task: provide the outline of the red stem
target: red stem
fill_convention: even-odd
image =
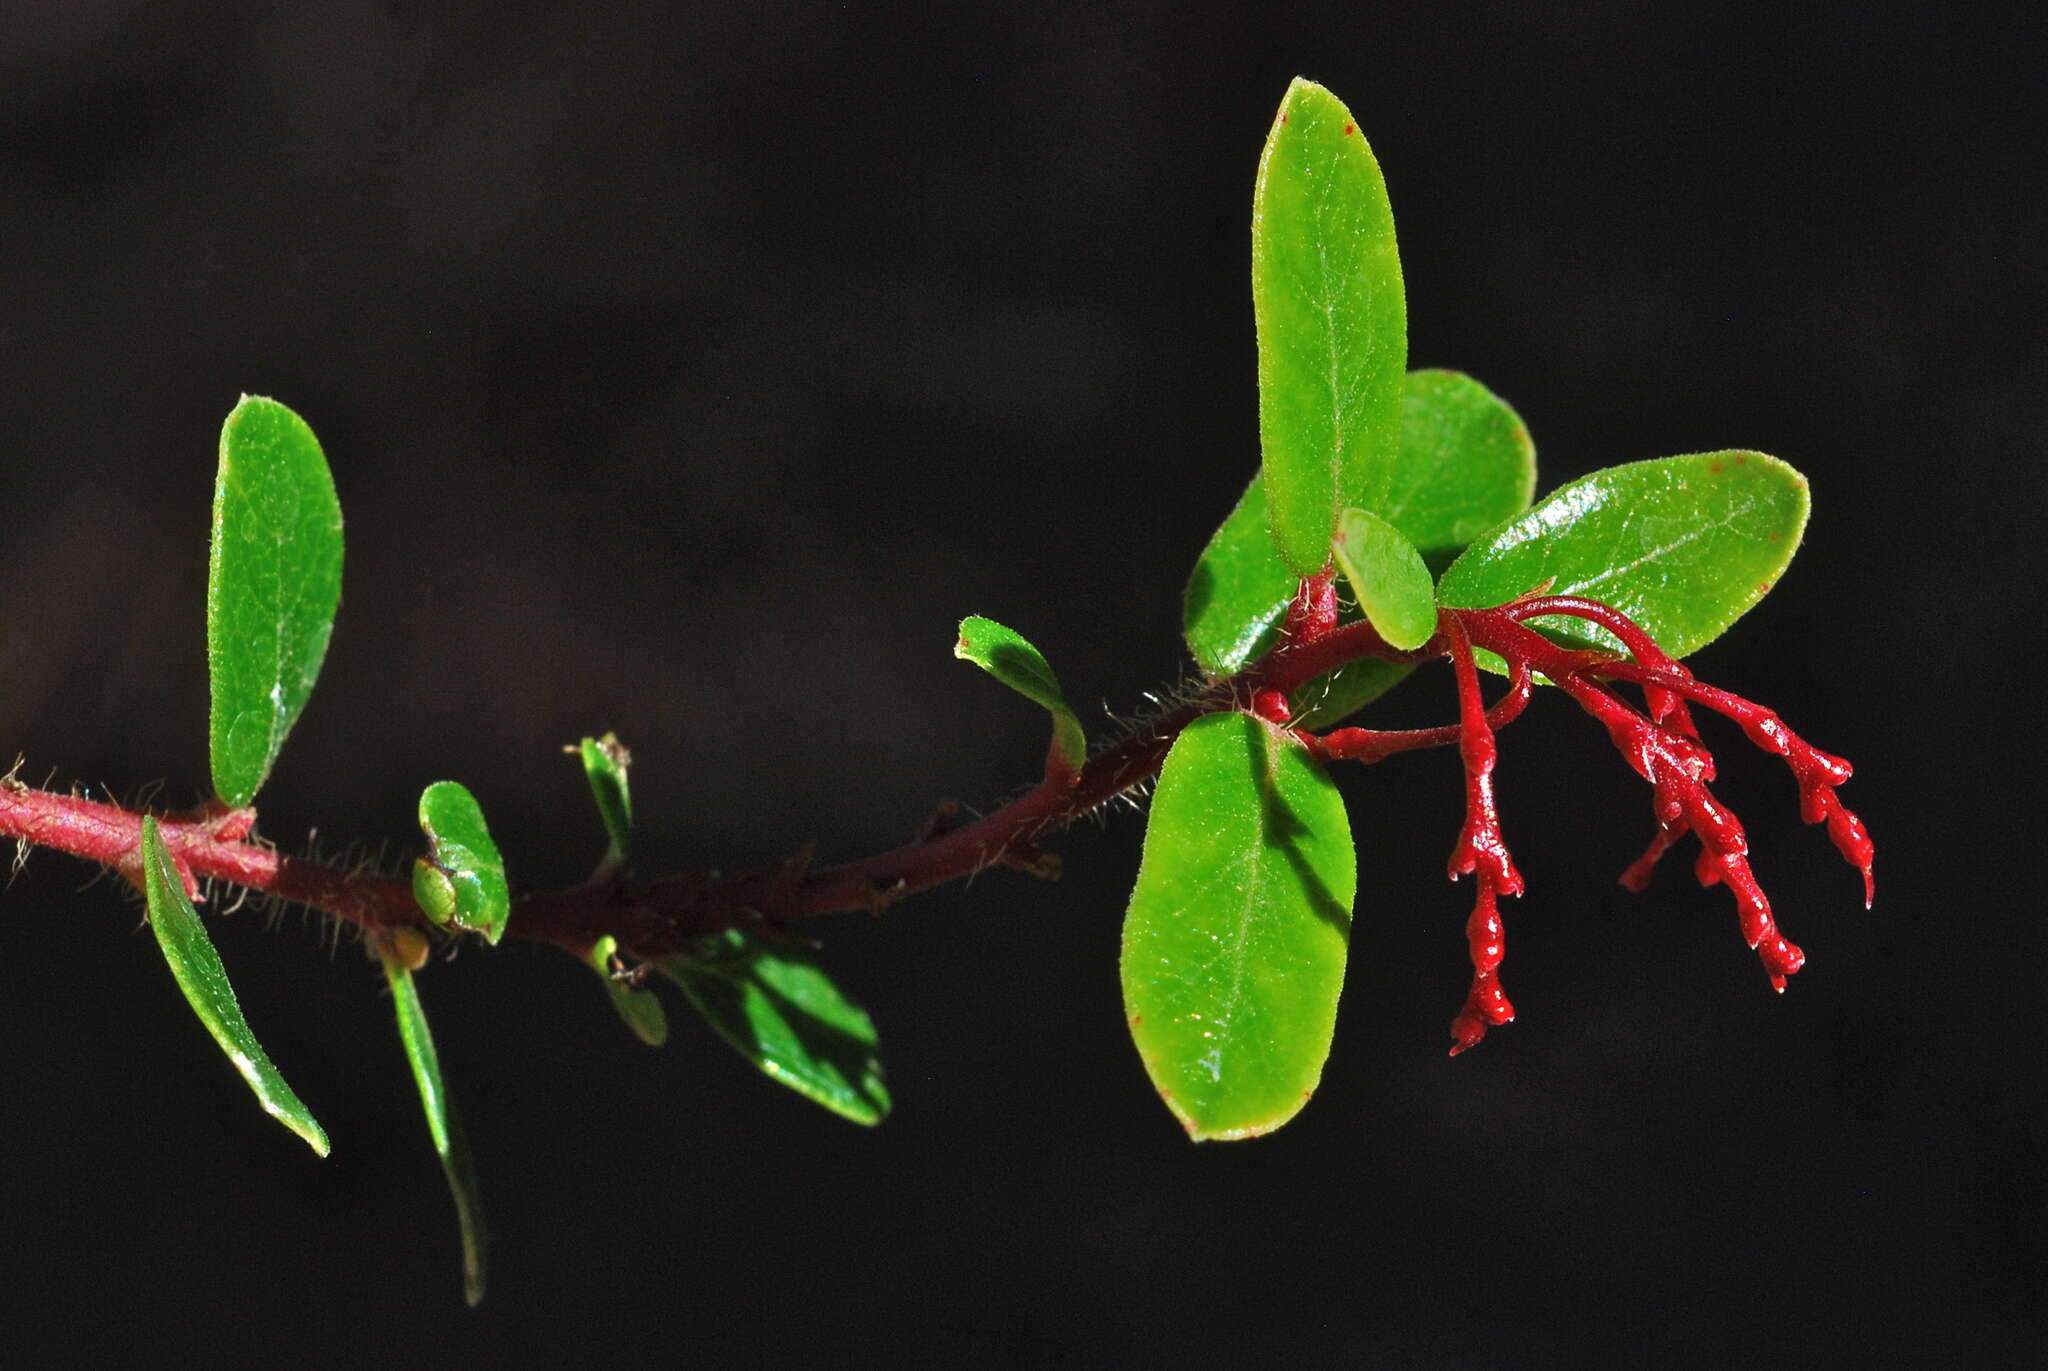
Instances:
[[[1284,721],[1289,694],[1345,662],[1368,657],[1407,663],[1449,656],[1456,669],[1461,721],[1443,728],[1397,731],[1346,728],[1303,738],[1327,759],[1370,761],[1417,748],[1461,744],[1468,779],[1468,817],[1453,864],[1481,875],[1469,939],[1478,969],[1498,967],[1499,928],[1494,896],[1520,891],[1492,810],[1493,732],[1517,719],[1529,701],[1535,671],[1558,683],[1602,723],[1656,793],[1659,835],[1625,880],[1647,879],[1649,863],[1686,828],[1707,840],[1701,878],[1727,882],[1744,908],[1744,929],[1779,981],[1798,966],[1799,951],[1775,936],[1767,905],[1743,861],[1741,827],[1704,789],[1713,767],[1684,710],[1689,700],[1734,718],[1758,745],[1783,757],[1800,784],[1804,817],[1820,823],[1870,882],[1869,834],[1833,793],[1849,773],[1848,764],[1804,743],[1770,710],[1696,681],[1624,615],[1598,602],[1565,596],[1532,597],[1495,609],[1443,609],[1436,636],[1416,651],[1395,651],[1365,622],[1335,627],[1333,586],[1327,575],[1303,581],[1280,644],[1251,669],[1171,708],[1073,773],[1056,768],[1021,798],[966,826],[936,831],[878,856],[813,871],[804,859],[724,879],[688,874],[633,885],[608,866],[580,886],[522,896],[506,932],[583,954],[604,935],[641,960],[661,956],[697,936],[734,926],[771,925],[839,910],[880,908],[911,894],[998,864],[1050,876],[1057,863],[1037,849],[1040,839],[1155,775],[1179,731],[1201,714],[1238,707]],[[166,844],[190,886],[207,877],[326,911],[369,930],[427,926],[404,879],[336,868],[284,856],[250,835],[254,811],[217,809],[159,817]],[[61,850],[137,876],[141,813],[0,778],[0,836]],[[1566,615],[1597,623],[1619,637],[1637,660],[1561,648],[1522,624],[1539,615]],[[1476,645],[1502,656],[1512,671],[1509,691],[1488,710],[1483,706],[1470,651]],[[1635,682],[1646,692],[1647,718],[1595,683],[1597,678]],[[1487,1023],[1507,1004],[1495,980],[1480,1006]]]
[[[1469,634],[1457,614],[1440,612],[1440,633],[1449,641],[1460,706],[1460,751],[1466,777],[1466,820],[1448,864],[1451,878],[1474,874],[1476,883],[1475,906],[1468,917],[1466,935],[1473,972],[1466,999],[1451,1025],[1453,1057],[1481,1042],[1488,1028],[1512,1021],[1515,1013],[1498,975],[1505,951],[1504,926],[1498,908],[1499,895],[1520,895],[1524,885],[1502,838],[1492,781],[1499,750],[1481,694]],[[1516,659],[1516,691],[1526,700],[1529,677],[1526,664]]]

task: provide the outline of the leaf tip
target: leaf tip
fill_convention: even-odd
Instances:
[[[331,1143],[324,1130],[310,1118],[298,1119],[283,1111],[272,1108],[266,1103],[266,1110],[271,1113],[305,1141],[318,1157],[325,1159],[331,1154]]]

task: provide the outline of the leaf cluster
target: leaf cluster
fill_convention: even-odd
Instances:
[[[1215,678],[1246,670],[1275,646],[1306,578],[1338,577],[1349,592],[1342,616],[1365,621],[1397,653],[1420,649],[1437,637],[1440,607],[1489,607],[1541,590],[1594,596],[1626,612],[1676,657],[1713,640],[1775,583],[1796,547],[1808,512],[1807,483],[1787,465],[1755,452],[1729,451],[1640,462],[1589,473],[1533,505],[1536,454],[1526,426],[1507,404],[1468,376],[1440,369],[1405,373],[1406,317],[1393,219],[1381,170],[1350,112],[1324,87],[1297,79],[1276,112],[1254,188],[1252,281],[1259,349],[1261,471],[1201,554],[1186,589],[1184,633],[1195,660]],[[1405,664],[1366,659],[1307,683],[1288,701],[1289,727],[1248,715],[1200,720],[1177,738],[1162,769],[1124,932],[1121,973],[1130,1032],[1153,1083],[1172,1112],[1196,1139],[1251,1137],[1285,1124],[1313,1093],[1332,1040],[1357,876],[1353,837],[1339,792],[1296,731],[1330,726],[1401,682]],[[1575,621],[1565,640],[1618,650],[1610,635]]]

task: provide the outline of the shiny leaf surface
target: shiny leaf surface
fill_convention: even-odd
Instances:
[[[736,928],[703,940],[658,964],[721,1036],[769,1076],[839,1115],[866,1126],[881,1122],[891,1103],[877,1052],[877,1035],[868,1014],[842,993],[808,951]]]
[[[1506,602],[1548,583],[1550,594],[1582,596],[1606,602],[1637,620],[1674,658],[1688,654],[1716,638],[1773,586],[1798,546],[1810,507],[1806,479],[1787,464],[1755,451],[1724,451],[1639,462],[1603,469],[1562,487],[1528,511],[1477,540],[1443,575],[1437,591],[1442,604],[1478,608]],[[1578,620],[1549,618],[1530,621],[1563,640],[1620,651],[1620,644],[1606,631]]]
[[[323,661],[339,599],[343,546],[341,511],[325,458],[310,428],[288,408],[270,399],[243,397],[223,426],[214,499],[207,599],[208,647],[211,686],[210,751],[215,791],[230,807],[246,806],[258,791],[310,694]]]
[[[144,818],[141,837],[142,874],[150,925],[178,986],[204,1026],[252,1090],[264,1110],[301,1137],[322,1158],[331,1150],[326,1134],[265,1053],[243,1015],[224,968],[165,845],[155,817]]]
[[[480,934],[492,945],[501,939],[510,909],[509,890],[503,862],[474,796],[458,782],[444,781],[427,786],[419,803],[419,822],[429,842],[429,854],[414,864],[414,893],[423,911],[437,924]]]
[[[1068,769],[1078,771],[1086,759],[1086,740],[1080,723],[1063,698],[1057,679],[1040,651],[1013,630],[985,617],[971,616],[961,621],[954,656],[977,664],[1011,688],[1049,711],[1053,721],[1053,755]]]
[[[1333,556],[1369,623],[1390,646],[1405,651],[1421,647],[1435,634],[1436,612],[1432,578],[1418,550],[1392,525],[1365,510],[1353,508],[1342,512],[1333,543]]]
[[[454,1106],[445,1086],[434,1040],[410,969],[392,956],[380,956],[391,992],[401,1040],[417,1086],[431,1139],[449,1185],[458,1216],[466,1303],[473,1307],[482,1301],[485,1287],[485,1234],[481,1201],[472,1158]]]
[[[1350,506],[1379,510],[1387,499],[1398,449],[1406,346],[1405,306],[1393,219],[1381,170],[1350,113],[1327,89],[1298,77],[1286,93],[1262,154],[1254,192],[1252,284],[1257,334],[1263,476],[1272,537],[1283,561],[1300,577],[1326,566],[1338,511]]]
[[[1330,1045],[1345,964],[1356,873],[1350,830],[1341,798],[1325,773],[1290,734],[1241,713],[1202,716],[1181,733],[1164,764],[1150,812],[1141,867],[1124,927],[1121,969],[1127,1019],[1138,1051],[1163,1100],[1196,1140],[1245,1138],[1277,1129],[1298,1111],[1316,1086]]]

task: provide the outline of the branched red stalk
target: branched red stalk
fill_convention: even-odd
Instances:
[[[1778,933],[1767,901],[1748,868],[1742,825],[1706,789],[1715,768],[1687,710],[1694,703],[1735,720],[1758,746],[1783,758],[1800,786],[1802,816],[1821,824],[1870,889],[1872,846],[1867,831],[1834,792],[1851,774],[1848,764],[1803,742],[1773,711],[1696,680],[1625,615],[1600,602],[1567,596],[1533,596],[1491,609],[1445,609],[1432,641],[1413,651],[1394,651],[1366,622],[1337,626],[1334,584],[1327,575],[1306,579],[1288,612],[1279,644],[1251,669],[1171,708],[1087,762],[1078,776],[1058,767],[1019,799],[964,827],[935,824],[909,844],[864,860],[813,870],[806,858],[737,875],[689,874],[634,884],[609,867],[574,888],[526,894],[515,903],[507,935],[556,944],[581,957],[603,935],[640,960],[660,957],[698,936],[735,926],[771,926],[844,909],[881,909],[910,894],[999,865],[1050,876],[1057,864],[1037,846],[1042,838],[1155,776],[1179,730],[1204,713],[1239,707],[1284,724],[1291,693],[1325,672],[1362,657],[1413,663],[1448,656],[1456,677],[1460,721],[1440,728],[1394,731],[1345,728],[1300,736],[1323,759],[1369,762],[1419,748],[1460,745],[1467,779],[1467,820],[1451,859],[1452,875],[1475,874],[1478,889],[1467,933],[1475,971],[1465,1006],[1453,1024],[1454,1054],[1514,1015],[1497,978],[1502,942],[1497,897],[1522,890],[1502,840],[1493,800],[1494,734],[1524,712],[1536,673],[1554,682],[1604,725],[1630,765],[1651,783],[1658,829],[1648,851],[1624,873],[1623,883],[1639,889],[1662,853],[1688,832],[1701,837],[1700,879],[1727,884],[1738,901],[1742,930],[1780,989],[1804,956]],[[195,894],[203,877],[332,913],[373,933],[405,925],[428,929],[407,880],[282,856],[252,833],[254,811],[213,809],[159,817],[166,846]],[[10,776],[0,780],[0,837],[67,852],[136,877],[143,812],[23,785]],[[1634,657],[1563,648],[1524,625],[1539,615],[1575,617],[1610,630]],[[1497,653],[1510,667],[1510,689],[1488,710],[1481,697],[1472,649]],[[1642,688],[1645,708],[1639,712],[1607,686],[1616,680]]]
[[[1657,858],[1687,831],[1699,838],[1703,849],[1695,870],[1702,884],[1725,883],[1736,899],[1742,937],[1759,955],[1776,990],[1804,964],[1804,953],[1778,931],[1768,900],[1748,865],[1746,836],[1739,820],[1707,788],[1715,774],[1714,759],[1670,701],[1701,703],[1736,720],[1759,747],[1783,756],[1802,789],[1802,815],[1810,822],[1827,822],[1834,845],[1864,876],[1867,903],[1874,894],[1871,840],[1860,820],[1841,803],[1833,788],[1850,778],[1850,765],[1805,743],[1769,709],[1700,682],[1666,657],[1660,665],[1614,660],[1587,666],[1583,655],[1558,647],[1519,621],[1547,613],[1566,613],[1611,627],[1615,622],[1640,632],[1609,606],[1559,599],[1525,601],[1465,616],[1475,642],[1548,676],[1604,725],[1629,765],[1651,783],[1658,831],[1647,852],[1624,872],[1623,883],[1640,889]],[[1635,709],[1599,682],[1598,677],[1635,681],[1664,700],[1667,723]]]
[[[1515,1013],[1497,973],[1504,956],[1504,928],[1498,907],[1498,896],[1522,894],[1524,885],[1502,837],[1491,779],[1498,756],[1496,740],[1481,695],[1469,635],[1455,612],[1439,611],[1440,633],[1449,644],[1460,705],[1460,749],[1466,780],[1466,818],[1448,864],[1450,877],[1476,876],[1476,895],[1466,932],[1473,973],[1466,1001],[1451,1025],[1453,1057],[1479,1043],[1488,1029],[1513,1020]],[[1516,677],[1517,692],[1526,701],[1529,677],[1525,666],[1519,666]]]

